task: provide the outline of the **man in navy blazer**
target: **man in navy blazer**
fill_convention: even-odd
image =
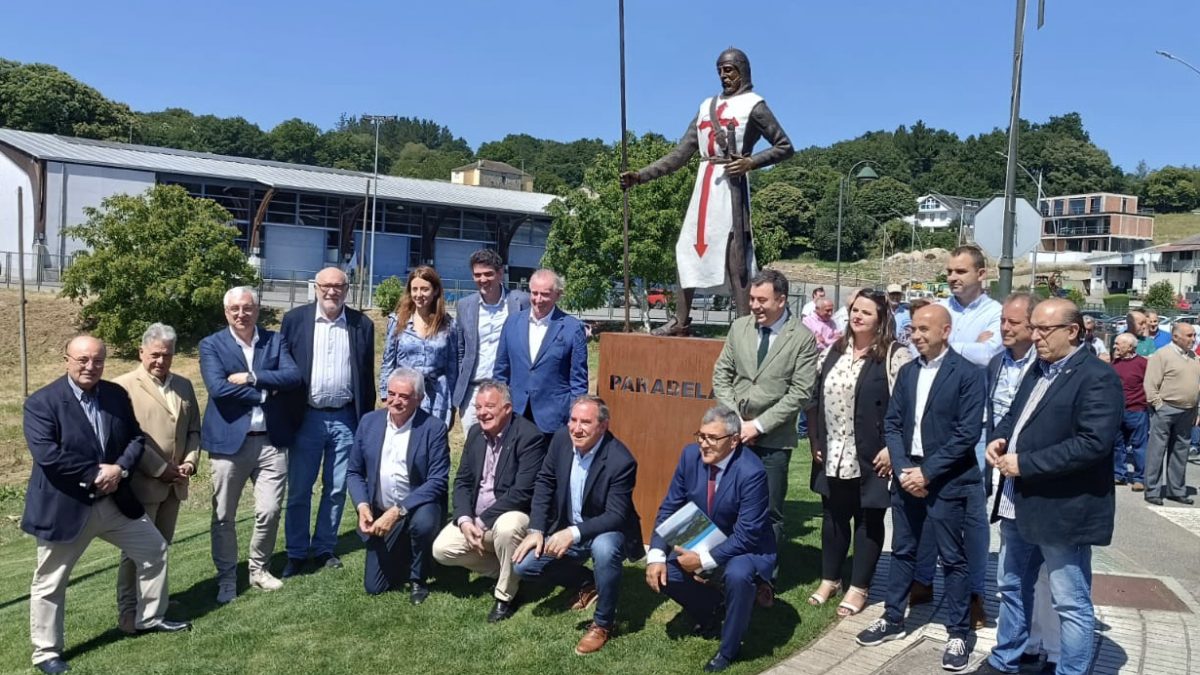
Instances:
[[[453,488],[453,517],[433,542],[433,557],[442,565],[463,567],[475,573],[497,579],[493,592],[495,603],[486,618],[489,623],[505,621],[515,613],[520,579],[514,572],[514,554],[526,535],[535,480],[546,454],[545,436],[532,422],[514,414],[511,396],[507,385],[488,379],[479,386],[475,401],[478,422],[467,433]]]
[[[1091,547],[1111,544],[1116,498],[1111,474],[1112,448],[1124,411],[1123,387],[1114,371],[1082,345],[1083,321],[1077,306],[1065,299],[1049,299],[1036,305],[1030,323],[1039,363],[1024,377],[1008,414],[998,423],[987,449],[987,459],[1002,475],[993,514],[999,519],[1003,544],[997,577],[1001,600],[996,643],[988,660],[989,672],[1015,672],[1028,635],[1028,622],[1034,586],[1043,562],[1047,567],[1053,604],[1061,622],[1058,674],[1088,673],[1094,653],[1094,615],[1091,597]]]
[[[280,332],[299,371],[301,387],[280,394],[279,400],[289,417],[294,435],[288,444],[288,477],[285,534],[288,561],[281,575],[286,578],[302,573],[310,555],[319,568],[340,568],[343,564],[334,554],[345,501],[347,462],[359,420],[375,408],[374,373],[374,323],[362,313],[344,305],[349,285],[345,272],[336,267],[326,267],[314,277],[318,301],[292,309],[284,316]],[[315,530],[309,531],[313,486],[323,463],[324,469]]]
[[[485,248],[474,252],[469,259],[473,278],[479,290],[459,300],[456,306],[455,324],[457,331],[459,370],[451,402],[459,410],[463,433],[467,433],[476,422],[473,405],[478,386],[481,382],[492,378],[503,327],[509,317],[529,308],[529,294],[520,290],[507,290],[504,284],[504,262],[495,250]]]
[[[424,377],[419,371],[399,367],[387,380],[387,408],[368,413],[360,423],[350,454],[346,481],[358,515],[358,529],[367,549],[363,586],[368,594],[374,595],[408,586],[411,604],[420,605],[430,594],[427,585],[432,543],[444,513],[448,488],[450,460],[446,427],[441,421],[420,410],[420,404],[424,399]]]
[[[573,590],[576,597],[571,609],[583,609],[596,603],[594,618],[574,651],[579,655],[594,653],[607,644],[614,626],[624,560],[639,560],[643,554],[640,521],[632,500],[638,464],[628,449],[609,432],[609,410],[602,398],[584,395],[574,402],[567,427],[555,434],[537,478],[530,515],[529,532],[515,554],[516,573],[524,579],[542,578]],[[582,566],[590,556],[595,573]]]
[[[71,340],[65,348],[66,375],[33,393],[24,405],[24,434],[33,461],[20,528],[37,539],[37,563],[30,591],[30,632],[33,664],[44,673],[62,673],[69,668],[63,658],[65,600],[71,570],[93,539],[100,537],[113,544],[137,564],[138,596],[135,626],[140,631],[175,631],[190,628],[190,624],[163,620],[167,605],[166,543],[132,491],[128,475],[136,469],[144,449],[144,438],[126,391],[119,386],[102,380],[106,354],[105,344],[97,339],[82,335]]]
[[[706,637],[720,637],[720,649],[704,667],[705,672],[723,672],[736,658],[751,617],[758,583],[769,580],[777,558],[776,540],[768,518],[768,477],[760,459],[738,441],[742,423],[737,413],[722,404],[709,409],[701,419],[696,443],[685,446],[667,492],[657,514],[650,550],[647,555],[646,580],[651,589],[673,598],[697,623],[696,632]],[[728,538],[710,550],[693,551],[671,546],[656,529],[690,501]],[[717,575],[723,580],[723,591],[699,579]]]
[[[236,570],[238,554],[236,523],[238,502],[247,479],[254,481],[255,516],[248,561],[250,584],[263,590],[278,590],[283,584],[267,570],[274,548],[287,474],[286,446],[293,433],[278,393],[299,387],[301,378],[282,335],[256,326],[260,308],[257,293],[250,287],[236,287],[225,293],[224,306],[228,326],[201,340],[199,347],[201,372],[209,396],[201,430],[201,446],[210,453],[213,475],[212,553],[218,576],[218,603],[225,604],[236,598]]]
[[[918,550],[927,518],[944,567],[948,640],[943,653],[943,669],[954,671],[965,669],[969,661],[966,640],[969,629],[969,585],[963,523],[968,508],[984,509],[981,473],[975,457],[975,446],[981,436],[984,413],[985,372],[950,348],[950,314],[942,305],[928,305],[917,310],[912,317],[912,342],[921,357],[900,368],[883,428],[895,479],[892,485],[892,556],[884,615],[858,634],[857,641],[867,647],[905,636],[904,618]]]
[[[508,318],[502,332],[495,367],[495,379],[508,385],[511,391],[513,407],[516,414],[531,419],[548,438],[567,422],[571,403],[576,397],[586,394],[588,389],[588,373],[586,335],[582,322],[555,307],[564,287],[561,277],[550,269],[539,269],[530,278],[530,308]]]

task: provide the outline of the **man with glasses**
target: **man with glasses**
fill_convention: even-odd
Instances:
[[[1178,322],[1173,327],[1171,335],[1172,343],[1156,351],[1147,361],[1144,383],[1147,402],[1150,407],[1150,432],[1146,455],[1146,502],[1161,506],[1164,498],[1186,505],[1192,505],[1194,500],[1187,496],[1185,475],[1191,430],[1196,420],[1198,399],[1200,395],[1200,359],[1191,348],[1195,335],[1195,327],[1188,323]]]
[[[316,301],[290,310],[284,317],[280,331],[299,372],[302,386],[283,394],[280,399],[295,437],[289,438],[288,477],[285,536],[288,561],[282,574],[285,579],[302,573],[310,557],[318,568],[338,569],[343,566],[335,551],[345,501],[348,458],[359,420],[375,407],[374,381],[375,341],[373,322],[361,312],[345,306],[349,279],[338,267],[326,267],[315,276]],[[314,483],[323,465],[322,486],[315,527],[311,533],[309,527]]]
[[[742,422],[738,440],[758,456],[767,473],[769,494],[768,517],[777,543],[783,540],[783,509],[788,483],[788,468],[792,451],[797,444],[797,419],[799,412],[807,407],[815,383],[817,348],[814,336],[788,308],[788,280],[780,271],[768,269],[760,272],[750,282],[749,294],[751,315],[737,318],[731,326],[724,346],[714,366],[713,390],[718,400],[741,416]],[[773,599],[773,588],[767,583],[760,591],[759,603],[770,605]],[[764,581],[774,582],[774,573]]]
[[[167,607],[166,541],[149,519],[130,486],[129,474],[137,468],[144,448],[144,439],[128,396],[120,386],[102,380],[106,355],[105,343],[90,336],[78,336],[65,347],[65,375],[33,393],[24,404],[24,436],[33,460],[20,528],[37,539],[36,566],[30,590],[30,633],[33,665],[42,673],[62,673],[70,669],[63,657],[65,604],[70,571],[95,537],[115,545],[137,565],[136,629],[140,632],[173,632],[190,629],[190,623],[164,620]]]
[[[301,377],[281,334],[257,326],[259,303],[256,291],[246,286],[231,288],[224,296],[225,317],[229,326],[210,335],[199,342],[200,369],[209,397],[201,429],[201,447],[209,452],[213,473],[212,554],[217,573],[217,602],[224,605],[236,599],[238,548],[236,527],[238,505],[247,480],[253,481],[255,514],[248,559],[250,585],[265,591],[282,589],[282,582],[268,570],[275,543],[287,475],[287,444],[293,433],[278,394],[301,385]]]
[[[1007,416],[997,424],[987,448],[987,460],[1001,475],[995,512],[999,518],[1003,545],[998,563],[998,585],[1001,598],[996,644],[980,673],[1016,673],[1029,636],[1028,621],[1035,584],[1043,563],[1047,568],[1053,604],[1060,623],[1060,657],[1056,666],[1058,675],[1072,675],[1090,672],[1094,653],[1095,620],[1091,596],[1091,548],[1111,543],[1114,519],[1114,496],[1111,469],[1113,442],[1122,417],[1122,387],[1114,371],[1082,346],[1083,324],[1079,308],[1069,300],[1056,298],[1040,302],[1029,321],[1039,362],[1022,382]]]
[[[407,587],[411,604],[420,605],[430,593],[426,583],[429,572],[432,542],[442,521],[449,481],[450,455],[445,424],[419,409],[424,396],[424,376],[414,369],[398,368],[387,377],[387,409],[369,412],[361,421],[350,452],[347,474],[348,489],[357,511],[358,531],[366,546],[364,588],[368,594],[374,595]]]
[[[720,649],[704,667],[705,672],[722,672],[736,659],[755,604],[756,585],[769,579],[776,564],[776,540],[768,519],[768,476],[760,459],[739,441],[744,424],[738,414],[722,404],[709,409],[701,419],[695,442],[684,448],[656,518],[651,547],[647,555],[646,582],[653,591],[667,595],[681,605],[696,624],[694,632],[706,638],[720,637]],[[690,502],[704,514],[727,538],[710,550],[693,551],[670,545],[657,531],[658,526]],[[709,582],[720,578],[721,584]]]

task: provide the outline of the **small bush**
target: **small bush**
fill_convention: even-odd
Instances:
[[[374,295],[374,305],[385,314],[393,311],[397,305],[405,290],[405,285],[403,280],[396,276],[391,276],[376,284]]]

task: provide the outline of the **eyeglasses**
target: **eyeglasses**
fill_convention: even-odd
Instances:
[[[316,284],[317,288],[323,292],[335,291],[342,292],[346,291],[349,285],[344,283],[340,284]]]
[[[89,363],[95,367],[103,367],[105,364],[105,357],[80,357],[76,358],[70,357],[66,357],[68,361],[70,361],[81,367],[86,367]]]
[[[698,443],[706,445],[714,445],[735,435],[736,434],[728,434],[720,436],[714,436],[697,431],[693,434]]]
[[[1030,330],[1034,334],[1048,335],[1058,329],[1076,325],[1073,323],[1068,323],[1066,324],[1060,324],[1040,326],[1040,325],[1029,324]]]

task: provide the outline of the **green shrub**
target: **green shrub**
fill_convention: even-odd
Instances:
[[[404,281],[396,276],[390,276],[377,284],[375,288],[374,297],[374,305],[378,308],[385,314],[392,312],[397,305],[405,290]]]
[[[1104,312],[1111,316],[1119,316],[1127,313],[1129,306],[1129,296],[1125,294],[1111,294],[1103,298]]]

